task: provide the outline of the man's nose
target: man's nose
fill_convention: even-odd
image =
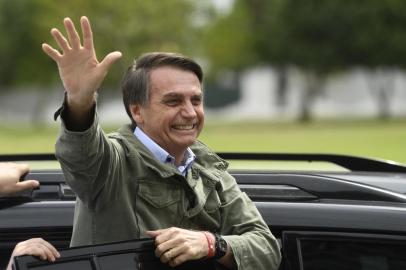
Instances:
[[[195,110],[195,106],[190,102],[185,102],[187,103],[183,106],[182,111],[182,115],[185,117],[195,117],[197,115]]]

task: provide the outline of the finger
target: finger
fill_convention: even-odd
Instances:
[[[176,227],[172,227],[170,228],[159,230],[159,235],[155,237],[155,241],[156,245],[159,245],[168,241],[173,241],[178,238],[178,236],[182,235],[182,230]]]
[[[59,252],[57,250],[53,245],[46,241],[42,239],[41,238],[41,243],[46,247],[49,252],[51,252],[54,258],[59,258],[60,256]]]
[[[38,246],[33,247],[33,251],[34,249],[35,253],[30,255],[39,256],[42,260],[55,261],[55,258],[53,254],[49,249],[44,246],[39,244]]]
[[[160,243],[154,242],[156,243],[156,247],[154,252],[156,257],[160,257],[167,252],[172,248],[175,247],[169,241],[167,242]]]
[[[44,260],[47,260],[52,262],[55,261],[57,257],[56,256],[53,251],[42,243],[41,249],[43,252],[45,256]]]
[[[157,230],[155,231],[146,231],[146,234],[151,237],[154,238],[162,233],[162,230]]]
[[[61,34],[59,30],[55,28],[54,27],[51,31],[51,35],[52,35],[59,46],[61,48],[63,52],[69,51],[71,49],[69,44],[65,37]]]
[[[178,240],[174,239],[169,239],[169,240],[162,242],[159,244],[157,246],[155,250],[155,254],[157,257],[161,257],[164,254],[170,250],[174,249],[174,248],[180,244],[180,243]]]
[[[89,20],[88,19],[86,16],[82,16],[80,21],[83,35],[83,47],[90,50],[94,50],[93,37],[92,31]]]
[[[68,34],[69,41],[73,49],[78,49],[81,47],[80,40],[79,36],[75,28],[74,24],[70,18],[65,18],[64,20],[64,24],[67,32]]]
[[[42,45],[42,50],[50,57],[55,61],[57,62],[62,56],[59,52],[59,51],[56,50],[49,45],[45,43],[43,44]]]
[[[184,253],[185,253],[186,250],[184,246],[182,245],[174,245],[173,247],[169,249],[164,253],[160,256],[162,262],[166,263],[170,262],[174,260],[179,256]]]
[[[52,246],[51,251],[53,254],[55,258],[60,258],[61,255],[60,254],[55,247]]]
[[[15,192],[20,192],[28,190],[31,190],[38,187],[40,185],[38,181],[34,180],[24,180],[26,181],[18,182],[16,183],[15,188]]]
[[[110,53],[104,58],[100,64],[105,71],[109,70],[112,64],[122,57],[122,56],[121,52],[117,51]]]
[[[169,263],[170,266],[173,267],[177,266],[187,261],[188,259],[188,255],[185,253],[184,253],[170,260]]]
[[[47,259],[47,255],[44,249],[37,245],[31,245],[33,246],[28,246],[26,249],[28,250],[23,250],[22,253],[22,255],[30,255],[39,257],[41,260],[45,260]]]
[[[174,256],[171,251],[172,250],[169,250],[167,251],[160,256],[156,256],[159,257],[161,262],[164,263],[168,263]]]
[[[163,256],[164,257],[168,258],[167,263],[168,261],[171,266],[174,265],[178,265],[190,258],[189,257],[191,256],[187,253],[188,249],[185,245],[178,245],[166,252]],[[166,256],[166,253],[170,253],[168,254]]]

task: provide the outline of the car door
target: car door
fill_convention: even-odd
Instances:
[[[41,270],[69,270],[73,269],[78,270],[141,270],[145,269],[164,270],[174,269],[185,270],[206,270],[215,269],[213,260],[199,260],[187,262],[177,267],[173,268],[166,264],[161,263],[154,253],[155,246],[153,239],[139,239],[137,240],[127,241],[98,245],[87,246],[65,249],[60,251],[61,257],[54,262],[43,261],[33,256],[19,256],[14,258],[14,269],[19,270],[26,270],[30,269]]]

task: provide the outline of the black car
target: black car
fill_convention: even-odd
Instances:
[[[283,259],[280,269],[292,270],[301,269],[376,269],[383,270],[406,269],[406,167],[396,163],[350,156],[321,154],[274,154],[218,153],[227,160],[253,160],[257,162],[268,162],[259,169],[230,169],[241,189],[246,192],[255,203],[271,230],[281,243]],[[13,248],[18,242],[34,237],[42,237],[61,250],[62,257],[52,264],[40,261],[30,256],[23,256],[15,258],[15,265],[17,269],[148,269],[167,269],[167,266],[160,264],[152,254],[153,244],[150,239],[146,239],[68,249],[71,235],[75,200],[75,195],[65,183],[62,172],[58,169],[50,170],[33,170],[27,178],[40,180],[41,184],[39,189],[15,198],[0,198],[0,268],[4,268]],[[280,170],[270,169],[277,161],[315,163],[331,163],[335,165],[334,169],[328,166],[322,170],[288,169]],[[54,155],[6,155],[0,156],[0,161],[55,160]],[[183,265],[181,269],[210,269],[212,262],[206,261]]]

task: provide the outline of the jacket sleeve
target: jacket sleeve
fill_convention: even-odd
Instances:
[[[113,181],[120,181],[122,172],[120,170],[118,165],[120,161],[122,149],[116,141],[108,139],[98,123],[98,117],[95,107],[93,123],[87,130],[79,132],[73,131],[69,131],[64,124],[63,115],[63,108],[61,111],[61,128],[59,136],[56,143],[56,156],[61,165],[66,181],[84,204],[91,209],[97,210],[97,208],[101,207],[116,195],[117,189],[120,185],[113,185]]]
[[[277,240],[273,235],[254,204],[245,193],[240,190],[234,178],[229,173],[225,172],[222,178],[222,189],[219,194],[222,202],[221,207],[222,222],[221,227],[221,233],[233,252],[238,269],[256,269],[254,270],[264,269],[269,270],[278,269],[281,259],[280,248]]]

